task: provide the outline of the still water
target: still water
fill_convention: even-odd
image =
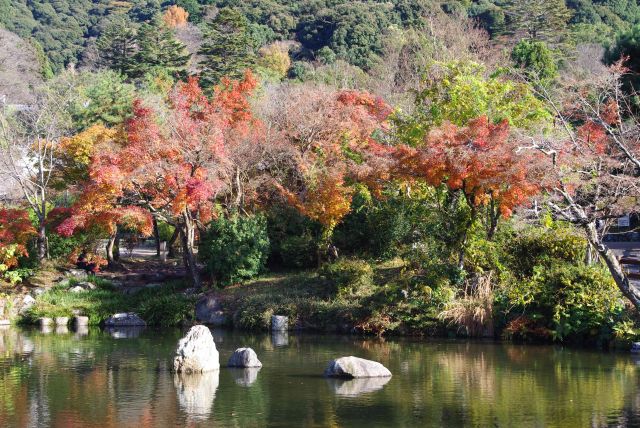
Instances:
[[[640,426],[640,362],[625,354],[612,354],[555,347],[523,346],[481,342],[393,340],[321,335],[259,335],[215,330],[214,335],[222,362],[226,362],[235,347],[252,346],[265,366],[259,370],[226,369],[200,376],[176,376],[166,369],[182,330],[156,330],[103,332],[97,329],[83,332],[23,330],[11,327],[0,331],[0,427],[176,427],[191,426],[250,427],[419,427],[423,426],[569,427]],[[347,354],[380,361],[395,374],[389,379],[340,381],[324,379],[321,374],[329,359]]]

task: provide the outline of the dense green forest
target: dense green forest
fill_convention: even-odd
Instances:
[[[251,35],[257,47],[278,40],[294,40],[302,44],[298,58],[309,60],[338,58],[365,69],[371,68],[384,49],[385,41],[396,29],[422,28],[425,24],[424,17],[443,11],[451,15],[468,17],[474,20],[495,39],[518,30],[520,25],[514,15],[518,4],[550,3],[541,1],[525,2],[514,0],[447,1],[422,0],[364,1],[326,1],[308,0],[296,1],[254,0],[250,1],[230,0],[133,1],[101,0],[38,1],[2,0],[0,4],[0,25],[24,38],[31,39],[41,47],[56,71],[72,63],[79,64],[96,39],[102,34],[112,21],[124,17],[139,26],[174,3],[189,12],[189,22],[201,26],[219,8],[228,7],[236,9],[248,20]],[[593,42],[608,45],[616,33],[623,32],[640,21],[640,6],[633,0],[571,0],[566,3],[566,20],[554,37],[561,35],[573,43]],[[556,14],[562,10],[555,4],[546,11],[540,7],[539,25],[545,26],[550,12]]]

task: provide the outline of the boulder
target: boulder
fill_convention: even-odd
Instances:
[[[112,316],[105,321],[105,326],[109,327],[113,327],[146,326],[146,322],[140,318],[137,314],[132,312],[126,313],[117,313]]]
[[[73,293],[81,293],[87,291],[87,290],[80,286],[75,286],[69,289],[69,291]]]
[[[226,324],[226,317],[218,300],[212,295],[206,295],[197,301],[195,310],[196,314],[196,319],[203,323],[218,326]]]
[[[198,325],[191,328],[185,337],[179,340],[173,367],[174,371],[180,373],[199,373],[217,370],[220,368],[219,359],[219,354],[216,348],[214,340],[209,328],[203,325]]]
[[[234,351],[228,362],[228,366],[230,367],[249,368],[262,367],[262,364],[259,360],[255,352],[252,348],[239,348]]]
[[[76,326],[88,326],[89,322],[89,318],[86,316],[82,316],[76,315],[78,316],[74,316],[73,320],[73,324]]]
[[[97,288],[98,287],[94,284],[90,282],[86,281],[82,281],[78,283],[77,286],[81,287],[86,290],[93,290]]]
[[[352,356],[342,357],[331,361],[328,365],[324,372],[324,376],[328,377],[351,378],[388,377],[392,375],[390,371],[380,363]]]
[[[82,281],[87,279],[88,278],[88,274],[85,270],[79,269],[69,269],[66,275],[69,277],[77,279]]]
[[[19,311],[19,314],[23,314],[36,303],[36,300],[30,295],[25,295],[22,300]]]
[[[41,326],[50,326],[53,322],[52,318],[44,317],[39,319],[38,320],[38,324]]]
[[[56,317],[55,320],[55,324],[58,326],[67,326],[69,319],[68,317]]]
[[[288,317],[280,315],[273,315],[271,318],[271,327],[272,331],[287,331],[288,329]]]

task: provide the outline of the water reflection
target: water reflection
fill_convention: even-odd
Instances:
[[[261,368],[257,367],[251,368],[230,368],[229,371],[231,371],[236,384],[245,387],[251,386],[257,380],[258,374]]]
[[[273,347],[281,347],[288,346],[289,344],[289,336],[288,331],[273,331],[271,334],[271,340]]]
[[[355,397],[380,390],[391,380],[391,377],[378,377],[374,378],[361,378],[344,380],[346,379],[326,379],[327,383],[337,396],[350,397]]]
[[[138,338],[146,328],[142,326],[124,326],[122,327],[109,327],[105,328],[105,332],[109,333],[113,338],[118,339],[125,339]]]
[[[181,410],[185,412],[192,420],[203,420],[208,418],[212,411],[214,399],[219,383],[220,370],[216,370],[199,374],[188,374],[178,373],[174,374],[174,382]]]
[[[492,343],[440,342],[421,342],[406,340],[370,340],[346,336],[317,336],[298,334],[289,337],[287,346],[275,347],[271,334],[254,335],[216,331],[216,345],[222,355],[229,356],[238,346],[249,346],[255,349],[264,365],[263,369],[227,369],[202,375],[179,376],[169,373],[168,368],[177,341],[185,331],[146,329],[131,340],[116,340],[111,333],[92,328],[81,334],[43,334],[37,330],[10,329],[0,329],[0,427],[45,426],[155,427],[176,426],[331,426],[371,428],[375,426],[532,426],[571,427],[640,426],[640,379],[637,359],[626,354],[610,354],[555,347],[518,346]],[[348,380],[324,379],[320,375],[328,360],[343,355],[356,355],[381,362],[392,371],[394,377]]]

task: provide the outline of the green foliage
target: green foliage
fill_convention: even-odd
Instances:
[[[566,5],[565,0],[509,0],[506,5],[505,9],[507,13],[507,30],[514,34],[520,34],[533,40],[539,40],[556,41],[561,40],[567,31],[567,23],[572,14]]]
[[[356,259],[342,258],[333,263],[324,265],[319,272],[321,276],[327,279],[333,284],[339,296],[347,297],[350,296],[364,296],[369,295],[374,291],[373,278],[373,270],[370,264],[364,260]]]
[[[287,268],[303,268],[312,267],[317,264],[318,237],[320,233],[320,228],[319,224],[310,220],[293,207],[281,205],[274,205],[267,212],[267,227],[270,246],[269,265]]]
[[[437,63],[429,72],[423,87],[416,96],[416,111],[411,118],[399,118],[400,136],[407,142],[413,145],[422,139],[431,127],[436,126],[448,121],[460,126],[466,125],[469,120],[485,115],[494,123],[506,120],[514,127],[527,129],[536,128],[544,128],[551,123],[552,117],[545,107],[543,102],[535,97],[531,87],[524,83],[513,81],[499,75],[488,75],[484,66],[476,63],[455,61],[447,63]]]
[[[72,114],[75,126],[79,132],[95,124],[102,124],[108,127],[112,127],[121,124],[132,115],[132,104],[135,93],[134,86],[125,82],[123,76],[114,71],[106,70],[95,73],[83,73],[79,78],[77,89],[79,93],[75,104],[72,108]]]
[[[245,16],[233,9],[223,8],[219,12],[215,19],[208,24],[205,33],[205,41],[198,52],[203,58],[201,62],[202,69],[201,76],[201,84],[205,87],[210,87],[218,83],[223,76],[227,76],[231,78],[240,78],[246,69],[252,66],[255,55],[249,29],[249,24]]]
[[[158,223],[158,230],[160,242],[161,241],[169,242],[174,234],[175,229],[176,228],[166,222],[160,221]]]
[[[134,74],[137,67],[135,59],[136,53],[136,32],[135,27],[131,21],[123,18],[119,18],[112,21],[103,31],[97,41],[97,47],[99,51],[100,64],[125,76],[130,76]]]
[[[175,38],[173,30],[165,26],[159,18],[152,22],[143,24],[139,29],[136,38],[138,50],[135,56],[135,76],[139,77],[149,73],[165,72],[171,75],[175,75],[183,72],[190,58],[190,54],[186,50],[184,44]]]
[[[235,215],[229,218],[222,216],[210,223],[201,240],[199,248],[199,255],[206,266],[208,271],[215,279],[220,286],[225,286],[254,277],[262,270],[265,264],[269,249],[269,241],[265,216],[260,215],[244,216]]]
[[[522,40],[512,49],[511,57],[516,66],[524,70],[527,75],[535,81],[545,83],[555,78],[557,74],[557,67],[556,62],[553,56],[553,52],[549,49],[545,42],[528,40]]]
[[[35,305],[31,307],[25,315],[25,321],[34,322],[40,317],[73,316],[73,310],[78,310],[84,315],[89,317],[90,324],[95,325],[103,323],[106,319],[115,313],[122,312],[136,312],[151,325],[172,326],[179,325],[194,318],[195,299],[181,294],[183,283],[168,283],[159,288],[144,290],[132,295],[128,295],[114,291],[105,282],[99,282],[97,289],[76,293],[69,292],[67,288],[73,285],[55,287],[38,297]]]

